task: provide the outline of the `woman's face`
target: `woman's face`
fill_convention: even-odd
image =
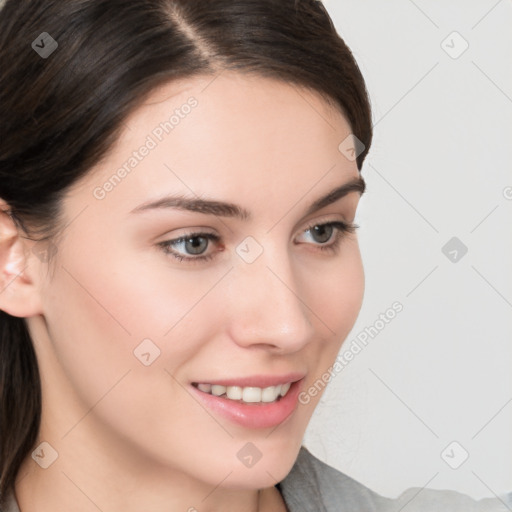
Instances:
[[[64,458],[92,452],[145,475],[169,472],[190,476],[213,486],[259,488],[273,485],[288,473],[298,453],[304,432],[321,394],[300,403],[297,397],[327,372],[356,319],[363,299],[364,276],[356,234],[343,232],[335,225],[312,228],[329,222],[352,223],[361,193],[355,190],[310,212],[311,205],[337,188],[359,177],[356,162],[338,148],[352,132],[345,118],[316,94],[270,79],[224,72],[218,78],[200,77],[162,87],[129,117],[120,140],[108,156],[67,194],[63,204],[65,227],[53,259],[53,271],[40,276],[41,315],[28,319],[41,367],[44,402],[42,435]],[[275,402],[276,385],[293,383],[284,397]],[[216,397],[210,393],[229,393],[232,398]],[[187,209],[187,201],[196,202],[195,211]]]

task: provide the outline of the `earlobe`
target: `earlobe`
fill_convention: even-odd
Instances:
[[[33,272],[29,272],[29,263],[33,265],[35,261],[28,249],[26,240],[20,236],[19,230],[10,214],[8,204],[0,198],[0,309],[12,316],[27,318],[41,313],[40,293],[32,276]]]

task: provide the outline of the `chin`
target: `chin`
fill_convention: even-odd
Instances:
[[[285,478],[292,468],[296,458],[295,456],[288,461],[281,461],[277,464],[273,465],[268,464],[266,465],[261,461],[251,468],[247,468],[239,467],[233,471],[223,484],[223,487],[235,490],[253,490],[266,488],[274,486]]]
[[[269,438],[267,441],[261,440],[258,445],[261,449],[255,450],[256,444],[252,445],[250,441],[242,448],[240,457],[242,460],[236,466],[226,483],[229,487],[241,489],[253,489],[264,488],[273,486],[284,479],[291,470],[297,458],[301,445],[301,440],[290,442],[290,440],[277,442],[271,442]],[[244,457],[245,453],[252,454]],[[251,461],[251,455],[254,457]]]

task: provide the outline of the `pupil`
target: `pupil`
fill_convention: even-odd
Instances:
[[[315,226],[313,230],[313,232],[315,236],[319,235],[320,239],[317,239],[318,242],[327,242],[330,238],[332,234],[333,226],[323,225],[325,226]]]
[[[190,251],[187,251],[193,254],[201,254],[206,248],[206,244],[204,243],[208,241],[203,237],[195,237],[187,239],[187,244],[191,244],[192,247]]]

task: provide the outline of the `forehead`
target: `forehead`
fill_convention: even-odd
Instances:
[[[143,201],[156,194],[175,191],[196,195],[205,195],[243,203],[244,192],[248,194],[246,199],[267,203],[287,195],[299,197],[317,184],[320,192],[358,175],[356,162],[348,160],[337,147],[351,132],[349,124],[339,110],[328,104],[318,93],[274,79],[225,71],[217,76],[202,76],[167,84],[154,91],[124,122],[125,129],[109,154],[87,178],[80,190],[91,195],[94,188],[111,182],[103,204],[132,210],[135,201]]]

